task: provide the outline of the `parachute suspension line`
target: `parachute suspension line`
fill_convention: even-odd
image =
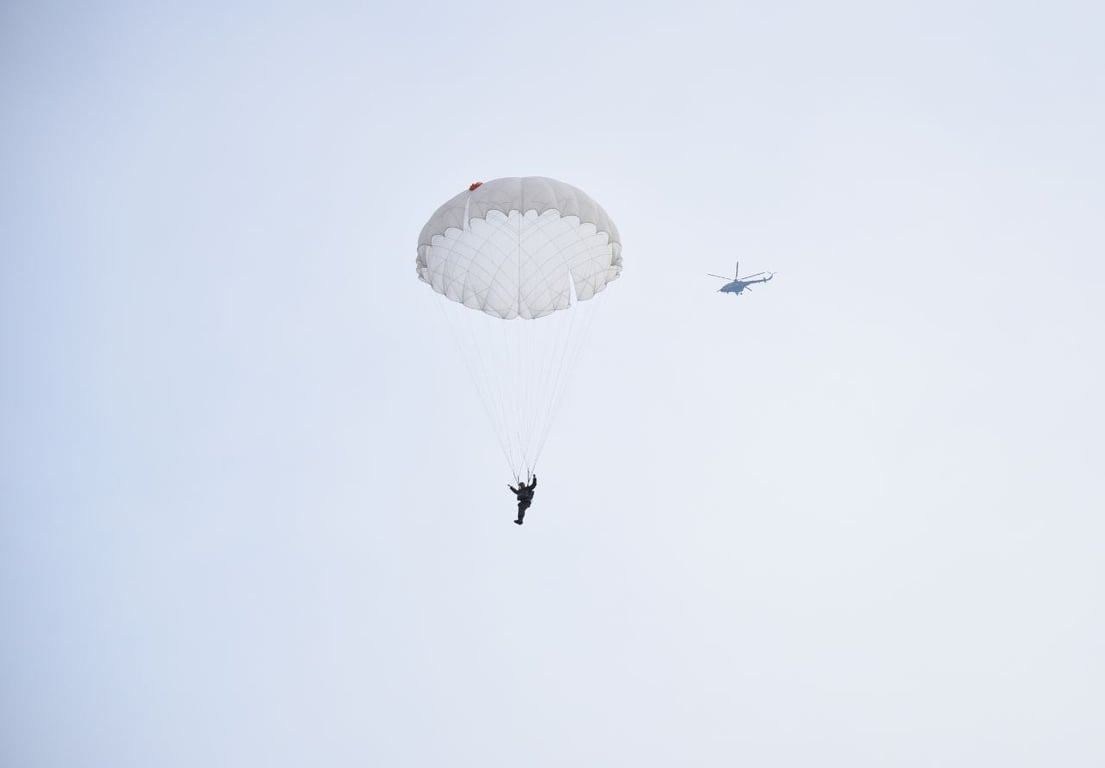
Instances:
[[[542,375],[542,383],[545,394],[545,410],[540,414],[534,414],[534,434],[536,439],[534,461],[535,465],[542,451],[545,436],[549,433],[554,417],[553,408],[556,397],[558,384],[564,373],[565,352],[572,343],[579,307],[573,306],[565,311],[569,316],[565,325],[563,317],[555,318],[556,327],[549,326],[550,343],[546,346],[549,352],[544,363],[544,371]]]
[[[490,377],[489,372],[495,370],[495,363],[493,359],[488,363],[488,357],[494,354],[493,348],[484,348],[476,331],[476,323],[483,319],[478,316],[461,313],[470,338],[470,348],[474,350],[480,373],[474,377],[474,383],[489,405],[491,423],[509,465],[513,467],[515,463],[513,448],[506,438],[506,426],[509,420],[504,408],[502,392],[496,389],[497,381]]]
[[[511,404],[507,395],[509,383],[494,374],[502,370],[500,345],[496,344],[494,338],[488,338],[488,345],[486,350],[481,349],[481,356],[484,351],[492,363],[484,368],[482,378],[486,385],[496,407],[499,419],[494,425],[498,436],[506,444],[509,457],[508,462],[516,475],[517,460],[516,445],[512,440],[509,427],[515,417],[507,411]],[[486,315],[478,314],[469,318],[475,345],[480,345],[475,330],[476,323],[486,323],[491,322]],[[486,338],[483,334],[479,336]]]
[[[551,432],[551,428],[565,400],[569,382],[589,339],[595,315],[598,310],[597,302],[594,297],[585,302],[578,302],[572,313],[584,312],[583,317],[577,318],[573,316],[571,325],[564,339],[561,351],[561,361],[557,369],[556,378],[551,395],[551,403],[544,427],[538,439],[535,465],[541,454]]]
[[[539,433],[540,419],[547,416],[548,401],[547,392],[547,371],[552,355],[544,354],[541,359],[529,363],[527,368],[530,372],[530,391],[535,394],[530,408],[527,412],[527,431],[531,438],[531,447],[533,447],[534,437]],[[559,318],[550,317],[535,319],[533,333],[535,340],[535,348],[546,352],[549,348],[547,341],[553,326]],[[534,464],[537,458],[534,454]]]
[[[532,389],[537,393],[536,400],[528,414],[528,429],[530,436],[531,459],[534,469],[539,453],[539,436],[546,426],[550,415],[552,398],[552,386],[557,363],[557,350],[564,334],[565,318],[564,313],[559,311],[535,321],[536,348],[541,351],[541,358],[531,362],[529,369],[532,381]]]
[[[532,401],[531,360],[535,357],[538,340],[534,333],[540,327],[534,319],[515,319],[514,323],[518,326],[513,351],[513,361],[517,371],[519,386],[519,403],[520,407],[516,424],[519,431],[519,441],[522,447],[523,469],[528,473],[530,469],[530,450],[532,442],[532,434],[529,428],[529,415],[534,407]]]
[[[530,405],[526,415],[528,442],[528,470],[532,473],[535,468],[539,450],[538,441],[540,433],[544,430],[550,413],[552,396],[551,384],[556,363],[558,339],[563,328],[563,318],[559,313],[533,320],[534,349],[540,352],[540,356],[527,362],[530,382],[527,387],[530,399]]]
[[[510,377],[509,389],[504,390],[504,397],[513,408],[510,423],[514,428],[511,445],[517,448],[517,460],[516,471],[524,470],[526,463],[526,441],[521,428],[525,404],[522,398],[522,369],[519,358],[521,346],[521,335],[515,326],[518,320],[502,321],[503,333],[503,344],[502,349],[506,357],[507,364],[504,369]],[[505,392],[515,392],[515,397],[509,397]]]
[[[471,340],[471,346],[476,351],[481,373],[476,383],[477,387],[483,387],[493,411],[492,425],[498,439],[503,444],[508,463],[513,469],[517,464],[514,446],[509,439],[508,425],[512,422],[507,411],[507,399],[504,393],[504,383],[494,376],[494,371],[501,367],[496,360],[496,351],[494,341],[490,339],[486,349],[480,340],[485,335],[477,334],[476,324],[487,323],[490,319],[482,314],[462,312]]]
[[[465,347],[460,336],[460,330],[447,313],[454,307],[446,308],[444,302],[434,301],[454,341],[454,345],[461,351],[460,356],[475,388],[486,416],[491,424],[501,451],[512,471],[514,465],[507,447],[501,437],[501,431],[497,426],[497,416],[489,401],[489,393],[478,383],[482,380],[486,380],[486,376],[481,377],[477,375],[468,356],[462,353]],[[484,368],[481,355],[479,356],[480,368]],[[474,344],[475,350],[479,353],[478,344]],[[473,330],[469,322],[468,327],[469,331]],[[516,471],[514,480],[518,480]]]

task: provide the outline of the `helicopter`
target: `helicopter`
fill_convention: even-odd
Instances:
[[[725,292],[738,295],[745,290],[750,290],[749,285],[756,283],[764,283],[769,281],[774,277],[774,273],[768,272],[762,272],[748,275],[743,278],[739,278],[739,262],[737,262],[735,274],[733,280],[720,288],[718,292]],[[728,277],[707,273],[710,276],[729,281]],[[753,279],[765,274],[768,276],[757,279]]]

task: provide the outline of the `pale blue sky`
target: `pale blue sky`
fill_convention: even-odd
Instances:
[[[1105,283],[1105,58],[1099,41],[1105,14],[1095,3],[755,3],[751,4],[435,3],[381,9],[362,3],[7,3],[0,12],[0,612],[0,764],[25,767],[216,766],[1098,766],[1105,762],[1105,567],[1101,565]],[[436,207],[475,179],[545,174],[586,189],[618,222],[625,258],[542,458],[541,487],[524,529],[513,526],[507,466],[414,266],[417,232]],[[776,281],[738,299],[712,292],[739,257],[746,270],[777,269]]]

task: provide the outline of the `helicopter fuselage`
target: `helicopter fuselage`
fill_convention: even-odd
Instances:
[[[747,287],[753,284],[769,282],[774,275],[767,276],[769,277],[751,280],[735,280],[724,285],[719,291],[738,295],[744,291]]]

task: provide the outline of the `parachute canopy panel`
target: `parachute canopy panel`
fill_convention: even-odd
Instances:
[[[576,187],[545,177],[512,177],[475,184],[438,208],[419,235],[417,270],[420,279],[452,301],[501,319],[535,319],[569,307],[573,289],[578,301],[587,300],[606,288],[621,272],[621,245],[617,229],[601,206]]]

